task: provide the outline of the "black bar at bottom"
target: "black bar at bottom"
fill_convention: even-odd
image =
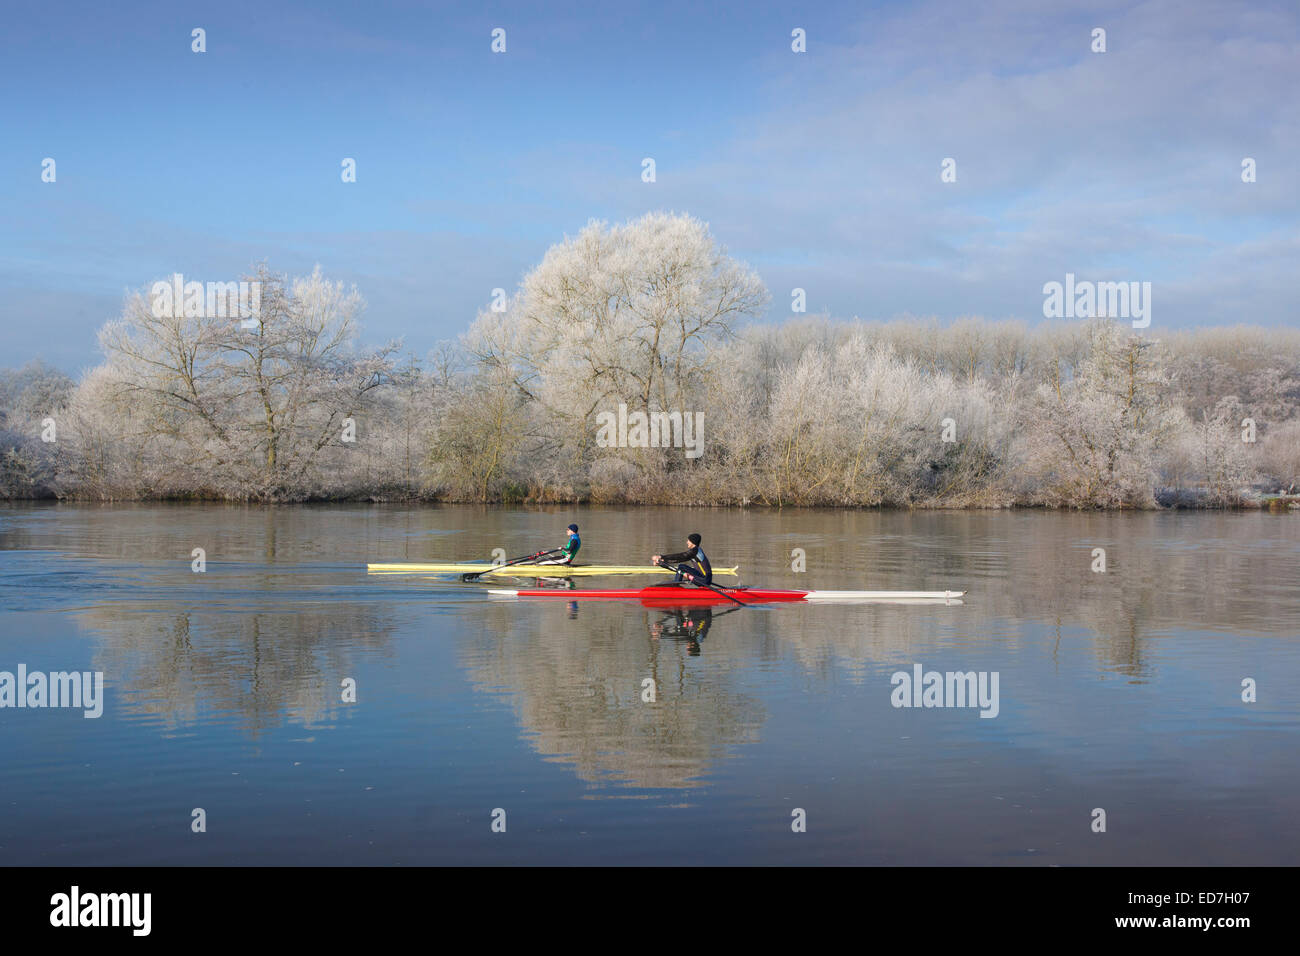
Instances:
[[[0,869],[0,921],[7,942],[36,936],[51,942],[75,935],[77,941],[268,941],[367,943],[398,933],[454,930],[496,945],[505,937],[534,943],[558,937],[579,945],[661,945],[696,922],[727,933],[733,943],[750,935],[763,939],[779,925],[811,933],[809,941],[843,931],[865,943],[894,939],[926,946],[948,940],[970,942],[1041,941],[1045,931],[1060,939],[1094,938],[1186,941],[1192,935],[1224,944],[1285,931],[1296,908],[1289,904],[1296,871],[1283,868],[1029,869],[906,868],[454,869],[340,869],[272,868]],[[627,937],[592,937],[599,926],[625,932]],[[118,926],[69,925],[117,920]]]

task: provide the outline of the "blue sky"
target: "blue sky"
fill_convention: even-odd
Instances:
[[[1300,246],[1297,158],[1300,152],[1300,4],[1280,2],[1182,2],[656,3],[170,2],[28,4],[7,14],[0,51],[0,366],[39,356],[72,372],[97,362],[96,329],[120,311],[124,295],[178,271],[198,280],[228,280],[264,259],[277,271],[305,274],[318,262],[329,277],[356,284],[369,304],[362,323],[366,342],[400,338],[417,355],[464,330],[498,285],[511,291],[548,248],[593,218],[620,221],[662,208],[703,218],[731,253],[756,267],[774,295],[769,322],[788,314],[791,288],[806,288],[809,312],[883,319],[901,314],[1041,319],[1042,284],[1065,277],[1153,282],[1153,329],[1241,322],[1293,325]],[[1242,157],[1257,159],[1259,182],[1240,182]],[[342,158],[357,159],[358,183],[340,183]],[[1090,31],[1106,28],[1108,52],[1090,53]],[[790,52],[792,28],[807,30],[808,53]],[[957,159],[958,182],[939,182],[944,157]],[[192,28],[207,30],[207,53],[190,52]],[[507,53],[490,52],[492,28],[507,30]],[[40,182],[40,162],[56,159],[58,183]],[[656,159],[658,182],[641,182],[641,159]]]

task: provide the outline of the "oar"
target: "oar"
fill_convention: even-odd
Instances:
[[[706,587],[718,593],[732,601],[736,604],[742,606],[748,606],[746,602],[741,601],[731,595],[721,588],[710,583],[704,582],[692,574],[691,583],[701,587]],[[667,566],[660,563],[660,566]]]
[[[464,582],[477,580],[481,575],[489,573],[495,573],[499,568],[511,566],[554,554],[559,552],[562,549],[551,549],[541,551],[505,562],[490,569],[478,572],[463,574],[460,579]]]

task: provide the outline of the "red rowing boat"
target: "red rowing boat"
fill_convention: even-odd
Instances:
[[[824,591],[790,590],[747,587],[720,587],[713,589],[688,585],[667,584],[636,588],[624,588],[568,590],[557,588],[525,589],[489,589],[488,594],[501,597],[530,598],[550,598],[568,600],[636,600],[648,607],[673,607],[687,605],[714,605],[800,603],[960,603],[962,591]]]

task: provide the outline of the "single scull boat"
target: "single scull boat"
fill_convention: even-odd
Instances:
[[[738,587],[712,589],[683,585],[657,585],[641,588],[625,588],[570,590],[556,588],[534,589],[489,589],[488,594],[500,597],[529,598],[551,598],[569,600],[636,600],[648,607],[667,607],[690,605],[762,604],[783,603],[858,603],[959,604],[964,591],[817,591]]]
[[[476,563],[392,564],[367,564],[367,571],[372,574],[457,574],[472,573],[513,575],[527,577],[556,576],[585,576],[647,574],[658,575],[675,573],[675,569],[652,566],[623,566],[518,564],[503,566],[480,562]],[[738,567],[712,569],[714,574],[737,575]]]

